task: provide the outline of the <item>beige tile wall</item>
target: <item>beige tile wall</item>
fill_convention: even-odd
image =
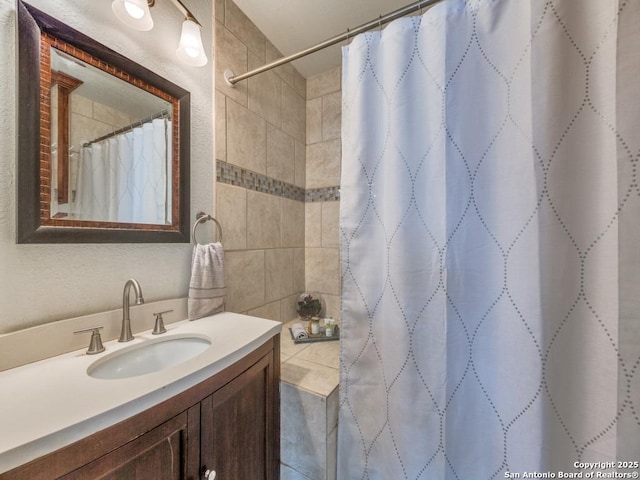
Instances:
[[[70,147],[78,149],[85,143],[106,135],[126,126],[131,125],[136,119],[128,114],[75,93],[70,96],[71,126],[71,130]]]
[[[341,71],[339,67],[307,79],[306,135],[307,139],[306,166],[306,189],[340,186],[341,169]],[[326,303],[326,314],[340,319],[340,287],[339,238],[339,201],[326,201],[305,203],[305,286],[307,290],[321,293]]]
[[[244,81],[231,88],[223,80],[224,71],[228,69],[239,74],[281,57],[280,53],[231,0],[216,0],[216,159],[307,189],[339,186],[340,181],[341,133],[341,69],[337,68],[305,80],[290,63]],[[302,291],[320,292],[325,300],[327,314],[339,320],[340,298],[339,236],[339,201],[331,201],[306,203],[223,183],[217,182],[217,217],[224,227],[224,236],[227,255],[228,310],[246,312],[281,321],[295,318],[295,300]]]
[[[306,80],[289,64],[241,82],[233,89],[224,82],[223,74],[228,68],[237,75],[281,57],[280,53],[231,0],[216,0],[215,52],[216,76],[216,159],[300,187],[305,188],[306,148]],[[305,202],[218,182],[216,186],[216,216],[223,226],[226,255],[226,273],[228,292],[227,309],[234,312],[247,313],[280,321],[287,321],[295,317],[295,300],[305,288]]]

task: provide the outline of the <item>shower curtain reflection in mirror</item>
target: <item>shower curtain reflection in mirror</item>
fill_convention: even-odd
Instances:
[[[69,212],[69,219],[115,222],[165,224],[171,222],[171,194],[167,190],[167,185],[171,185],[171,120],[164,118],[158,118],[127,131],[102,140],[85,144],[78,153],[72,152],[70,160],[72,172],[77,159],[77,171],[70,201]]]

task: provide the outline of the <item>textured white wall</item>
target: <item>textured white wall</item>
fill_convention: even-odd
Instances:
[[[122,244],[16,245],[15,240],[15,219],[20,213],[20,206],[16,204],[16,104],[16,6],[15,0],[0,0],[0,334],[61,319],[117,308],[121,305],[123,285],[131,276],[139,280],[147,302],[187,295],[191,247],[187,244]],[[183,66],[177,62],[175,55],[182,19],[180,14],[169,1],[158,1],[152,11],[156,27],[150,32],[134,31],[121,24],[111,13],[111,1],[61,0],[29,0],[30,4],[159,74],[191,92],[191,222],[198,210],[213,211],[214,203],[213,117],[212,26],[212,2],[186,2],[203,26],[203,39],[210,63],[200,68]]]

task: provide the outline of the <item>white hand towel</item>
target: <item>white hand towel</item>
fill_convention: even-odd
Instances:
[[[308,335],[307,331],[300,322],[297,322],[293,324],[292,323],[291,330],[293,336],[296,340],[308,338]]]
[[[202,245],[198,244],[194,247],[192,259],[192,267],[188,298],[188,318],[193,320],[224,311],[226,295],[226,291],[224,275],[224,252],[221,242]]]

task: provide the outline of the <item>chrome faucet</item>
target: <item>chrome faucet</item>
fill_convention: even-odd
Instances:
[[[130,299],[129,301],[130,288],[133,286],[136,295],[135,304],[137,305],[144,304],[144,300],[141,288],[138,282],[134,279],[129,279],[125,284],[123,294],[123,317],[120,337],[118,341],[121,342],[127,342],[133,340],[134,336],[132,335],[130,319]]]

